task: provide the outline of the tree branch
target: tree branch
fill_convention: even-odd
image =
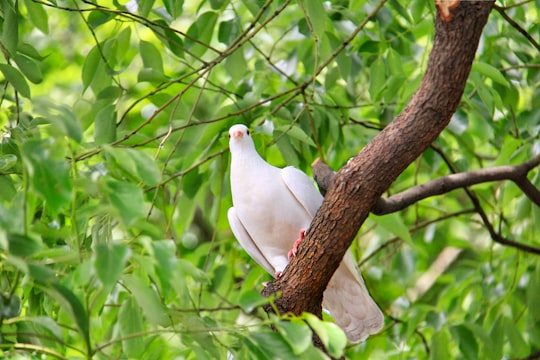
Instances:
[[[527,178],[527,174],[534,168],[540,165],[540,154],[531,159],[518,165],[512,166],[501,166],[448,175],[411,188],[385,199],[381,197],[370,211],[377,215],[382,215],[400,211],[417,202],[432,196],[444,194],[456,189],[493,181],[510,180],[516,183],[524,193],[535,204],[540,207],[540,192]],[[318,159],[312,164],[314,177],[321,191],[324,195],[335,175],[331,168],[323,162]]]
[[[427,68],[419,88],[401,114],[395,119],[337,173],[328,190],[324,201],[298,250],[298,256],[293,258],[281,277],[265,287],[262,294],[269,295],[279,292],[283,295],[275,301],[275,307],[281,313],[291,312],[298,315],[306,311],[321,316],[321,303],[324,290],[361,226],[380,197],[407,166],[422,154],[448,124],[460,101],[471,67],[481,33],[493,5],[492,1],[455,1],[451,8],[445,8],[444,19],[438,7],[435,28],[435,37]]]
[[[494,5],[494,9],[501,14],[501,15],[506,21],[526,38],[539,52],[540,50],[540,43],[539,43],[523,28],[506,13],[507,8],[496,5]]]
[[[487,182],[505,180],[512,180],[523,189],[527,182],[533,188],[523,192],[538,206],[540,206],[540,193],[526,178],[527,173],[534,167],[540,165],[540,155],[526,162],[516,166],[501,166],[448,175],[414,187],[392,196],[386,200],[381,198],[376,204],[372,210],[375,215],[382,215],[401,210],[419,201],[432,196],[444,194],[456,189]]]

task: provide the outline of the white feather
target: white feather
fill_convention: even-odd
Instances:
[[[251,257],[268,272],[272,274],[283,272],[289,260],[287,254],[292,247],[301,230],[307,230],[323,199],[308,176],[292,166],[280,169],[269,164],[260,157],[256,150],[248,129],[243,125],[233,125],[229,131],[231,155],[232,154],[230,175],[233,206],[227,214],[233,232],[242,246]],[[344,331],[351,342],[361,341],[371,334],[378,332],[383,324],[383,314],[370,296],[357,270],[352,254],[348,251],[324,292],[323,306],[328,310],[336,322]]]

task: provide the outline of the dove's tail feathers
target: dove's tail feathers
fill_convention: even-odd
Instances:
[[[378,306],[372,298],[364,284],[362,279],[351,273],[344,263],[341,263],[329,283],[327,288],[324,293],[323,307],[329,311],[337,325],[343,329],[349,341],[355,343],[363,341],[370,335],[379,332],[384,324],[384,318],[382,313]]]

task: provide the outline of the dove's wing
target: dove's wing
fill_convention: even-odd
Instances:
[[[268,261],[264,255],[260,250],[247,231],[238,216],[234,207],[231,207],[228,211],[228,217],[229,223],[233,233],[241,245],[248,254],[261,266],[268,272],[272,274],[276,273],[273,267]]]
[[[304,173],[298,169],[291,166],[282,169],[282,178],[289,190],[298,202],[299,206],[302,206],[312,219],[314,217],[323,200],[322,196],[316,188],[311,178],[310,178]]]

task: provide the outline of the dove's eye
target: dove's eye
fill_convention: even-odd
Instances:
[[[249,137],[250,133],[249,128],[247,131],[247,134]]]

